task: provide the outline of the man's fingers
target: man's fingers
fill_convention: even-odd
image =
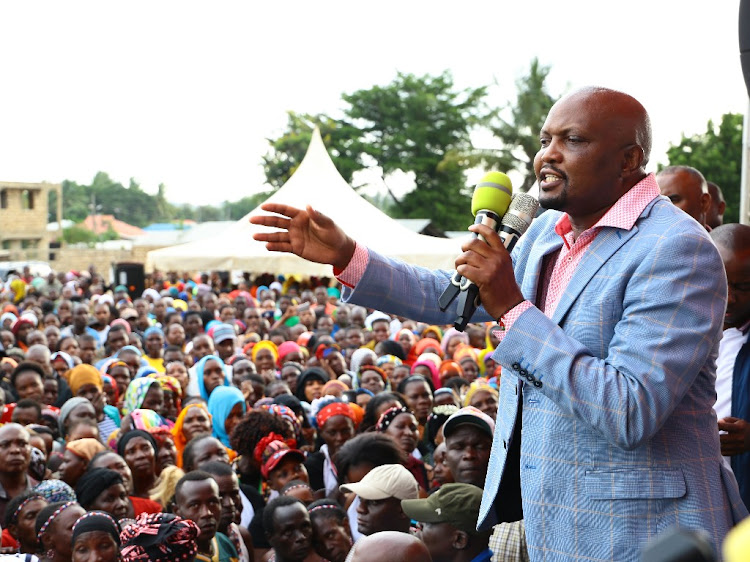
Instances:
[[[486,225],[480,224],[475,225],[470,225],[469,230],[482,236],[485,240],[485,244],[490,246],[491,248],[496,249],[504,246],[497,232],[493,229]]]
[[[278,228],[288,230],[291,223],[291,219],[282,216],[274,215],[257,215],[250,217],[250,222],[253,224],[269,227]]]
[[[293,218],[302,211],[298,208],[283,204],[270,202],[261,204],[261,209],[268,212],[275,213],[286,216],[286,217]]]
[[[267,242],[266,245],[267,250],[272,251],[278,252],[293,253],[292,247],[291,243],[287,242]]]
[[[724,421],[720,421],[719,420],[718,425],[719,430],[721,430],[729,432],[735,432],[739,430],[737,426],[734,422]]]
[[[272,242],[274,243],[283,242],[290,243],[290,238],[289,233],[285,231],[279,232],[266,232],[256,233],[252,236],[256,241],[265,242]]]

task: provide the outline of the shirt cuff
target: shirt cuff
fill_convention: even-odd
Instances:
[[[502,341],[506,334],[515,322],[525,311],[534,306],[530,301],[525,300],[520,303],[511,309],[499,319],[499,326],[493,330],[493,335],[500,341]]]
[[[343,270],[338,270],[334,267],[334,274],[339,282],[348,287],[353,289],[363,276],[369,262],[369,253],[367,248],[355,242],[355,250],[350,261]]]

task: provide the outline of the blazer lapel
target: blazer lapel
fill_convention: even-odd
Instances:
[[[588,283],[605,263],[637,232],[638,228],[635,226],[627,231],[622,229],[610,227],[604,227],[599,233],[585,252],[559,302],[552,317],[553,322],[560,324],[572,305],[584,289]]]
[[[550,230],[533,245],[520,285],[521,290],[524,298],[536,304],[537,290],[540,279],[542,263],[545,256],[561,248],[563,242],[559,235],[553,230]]]

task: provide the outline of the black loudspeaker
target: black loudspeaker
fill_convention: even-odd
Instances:
[[[114,265],[114,286],[123,285],[127,287],[129,295],[132,299],[139,298],[145,290],[145,273],[143,263],[127,262],[121,262]]]
[[[741,0],[739,11],[739,41],[741,65],[748,94],[750,97],[750,0]]]

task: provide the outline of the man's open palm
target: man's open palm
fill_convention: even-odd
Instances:
[[[308,206],[304,210],[281,204],[267,203],[260,206],[263,210],[277,215],[255,215],[250,218],[251,223],[263,226],[281,229],[277,232],[255,233],[254,239],[266,243],[267,250],[292,253],[313,262],[329,264],[339,269],[344,269],[353,255],[355,242],[328,217]]]

